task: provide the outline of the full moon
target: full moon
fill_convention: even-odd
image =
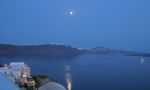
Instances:
[[[73,11],[70,11],[70,15],[73,15],[74,14]]]

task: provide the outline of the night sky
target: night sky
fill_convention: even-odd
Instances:
[[[38,44],[59,43],[63,43],[67,45],[70,45],[83,48],[90,48],[98,46],[110,47],[111,48],[131,50],[141,51],[145,51],[150,52],[150,0],[0,0],[0,43],[11,44]]]

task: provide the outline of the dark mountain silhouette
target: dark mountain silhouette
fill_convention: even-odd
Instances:
[[[114,49],[103,47],[95,47],[97,48],[93,48],[89,50],[86,50],[86,53],[93,54],[113,54],[122,55],[135,56],[142,56],[149,57],[150,55],[150,53],[140,52],[134,51],[130,51],[124,50]]]
[[[58,57],[71,57],[76,56],[82,54],[82,51],[76,48],[70,47],[72,46],[60,45],[54,45],[50,44],[40,45],[23,45],[25,46],[19,45],[14,45],[4,44],[0,44],[0,56],[5,56],[12,55],[17,56],[15,55],[20,56],[43,56]]]
[[[71,57],[78,56],[84,54],[113,54],[122,55],[139,56],[145,56],[149,57],[150,55],[150,53],[140,52],[133,51],[121,50],[114,49],[103,47],[98,47],[90,49],[86,50],[88,49],[81,49],[70,46],[62,45],[51,44],[37,45],[16,45],[4,44],[0,44],[0,56],[40,56],[57,57]]]

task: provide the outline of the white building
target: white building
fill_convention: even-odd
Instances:
[[[11,81],[15,82],[15,80],[21,77],[26,78],[30,77],[30,68],[23,62],[12,62],[8,65],[3,66],[5,67],[0,67],[0,72],[1,74],[5,74]]]
[[[11,69],[9,67],[5,66],[4,67],[0,67],[0,73],[8,75],[11,74]]]
[[[30,77],[30,68],[27,66],[25,66],[23,67],[21,72],[22,76],[27,78]]]
[[[25,63],[23,62],[11,62],[10,64],[10,68],[14,71],[21,71],[24,66],[25,68]]]

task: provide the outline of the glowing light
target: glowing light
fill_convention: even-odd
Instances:
[[[144,59],[142,59],[144,58],[140,59],[141,64],[144,64]]]
[[[66,80],[67,86],[67,90],[72,90],[72,82],[71,73],[66,73]]]
[[[67,89],[68,90],[72,90],[72,76],[70,72],[71,70],[71,66],[70,65],[66,65],[65,67],[66,73],[65,77],[66,76]]]
[[[73,15],[75,13],[72,11],[70,11],[70,15]]]

